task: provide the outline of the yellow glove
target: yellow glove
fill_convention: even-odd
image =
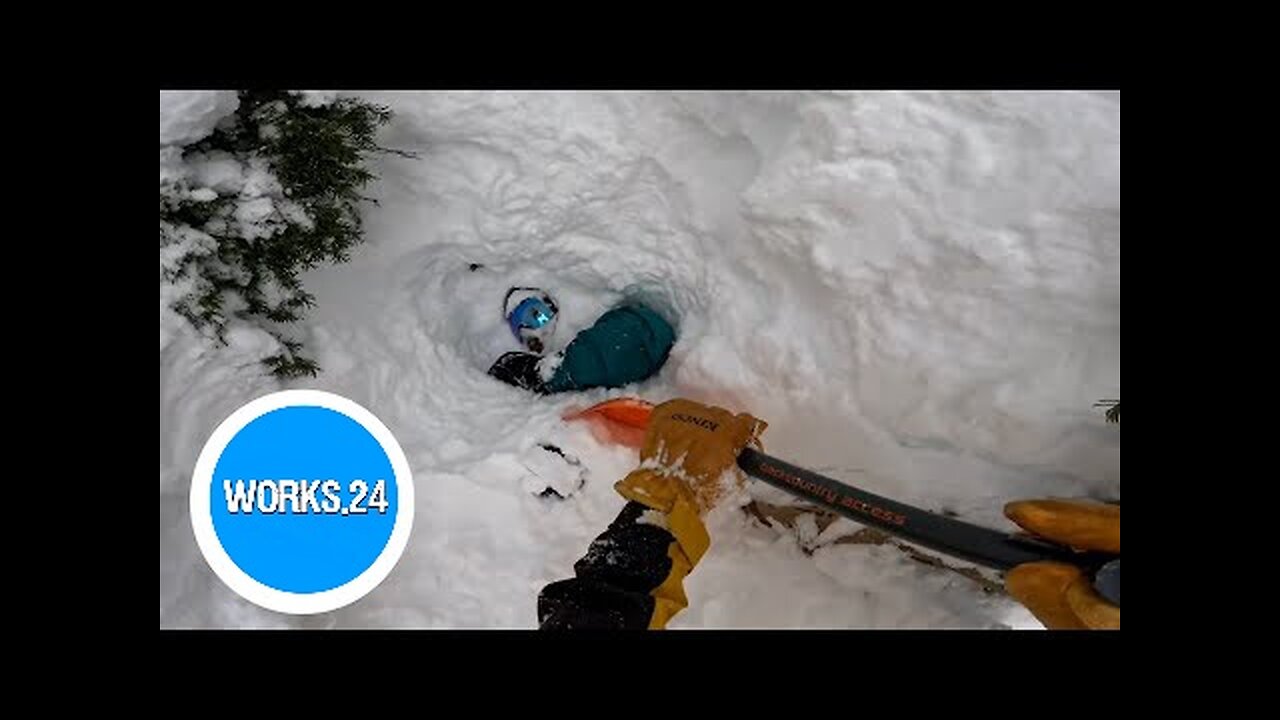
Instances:
[[[758,436],[768,424],[746,413],[735,414],[725,409],[676,398],[653,409],[640,455],[641,465],[614,486],[623,497],[665,514],[666,525],[675,540],[667,550],[673,564],[667,578],[651,593],[655,599],[655,610],[650,622],[651,629],[664,628],[668,619],[688,605],[681,582],[709,548],[710,540],[701,518],[736,484],[743,483],[743,476],[736,464],[737,455],[749,444],[758,444]]]
[[[737,455],[749,444],[758,443],[758,435],[768,426],[765,422],[745,413],[735,414],[725,409],[678,398],[654,407],[640,454],[641,466],[616,485],[617,490],[627,498],[668,513],[673,505],[682,500],[688,503],[697,514],[703,515],[733,488],[730,483],[741,483],[743,478],[736,464]]]
[[[1006,588],[1010,595],[1024,605],[1049,629],[1120,629],[1120,608],[1103,598],[1079,568],[1065,563],[1044,561],[1019,565],[1005,575]],[[1092,550],[1120,554],[1120,506],[1078,500],[1032,500],[1008,503],[1005,507],[1005,515],[1030,533],[1046,540],[1078,550]]]

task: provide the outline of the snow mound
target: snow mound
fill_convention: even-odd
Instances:
[[[239,105],[236,91],[160,91],[160,146],[185,146],[200,140],[212,133],[219,121],[235,112]]]

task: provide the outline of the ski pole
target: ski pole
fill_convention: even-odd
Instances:
[[[748,475],[827,508],[859,523],[875,527],[906,540],[1002,572],[1024,563],[1040,561],[1065,562],[1094,573],[1109,563],[1114,566],[1115,584],[1118,588],[1118,560],[1116,556],[1095,552],[1078,552],[1065,547],[964,522],[879,496],[777,459],[748,447],[738,456],[738,465]]]

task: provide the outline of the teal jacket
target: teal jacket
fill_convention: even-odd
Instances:
[[[599,387],[618,387],[643,380],[657,373],[665,362],[675,341],[675,334],[671,325],[651,309],[641,305],[626,305],[609,310],[589,328],[579,333],[564,351],[562,361],[542,390],[550,393]]]

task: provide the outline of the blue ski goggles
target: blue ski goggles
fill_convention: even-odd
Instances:
[[[516,306],[508,318],[512,332],[519,337],[521,329],[540,329],[552,321],[556,314],[555,308],[536,296],[524,300]]]

